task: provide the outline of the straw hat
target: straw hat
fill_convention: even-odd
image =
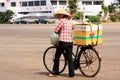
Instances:
[[[66,10],[62,9],[63,10],[60,10],[54,14],[55,19],[56,18],[59,18],[59,15],[65,15],[70,16],[70,15]]]

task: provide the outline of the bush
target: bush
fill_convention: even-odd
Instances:
[[[110,19],[114,22],[117,22],[119,19],[119,15],[115,14],[117,15],[112,15]]]
[[[79,20],[79,19],[83,19],[84,17],[83,13],[82,12],[78,12],[77,14],[76,12],[76,16],[75,14],[74,19]]]
[[[5,23],[9,21],[9,18],[10,20],[13,15],[14,14],[13,11],[9,10],[5,11],[7,12],[0,12],[0,23]]]
[[[88,22],[100,22],[100,16],[89,16],[88,18]]]

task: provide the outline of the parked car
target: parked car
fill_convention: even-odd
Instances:
[[[28,24],[28,21],[24,20],[18,20],[13,22],[15,23],[13,24]]]
[[[48,22],[48,20],[43,19],[34,20],[36,21],[34,22],[38,24],[41,23],[47,24]]]

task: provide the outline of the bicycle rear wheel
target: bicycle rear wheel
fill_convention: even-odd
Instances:
[[[46,69],[51,73],[53,73],[53,66],[55,57],[56,47],[54,46],[53,46],[49,47],[49,48],[45,50],[43,57],[43,62]],[[64,54],[61,54],[61,56],[59,62],[59,73],[63,72],[66,66],[66,62]]]
[[[101,60],[98,53],[95,49],[89,48],[87,48],[83,50],[81,54],[80,52],[80,56],[79,61],[80,65],[79,68],[82,74],[87,77],[95,77],[93,76],[97,75],[98,71],[99,72],[101,65]]]

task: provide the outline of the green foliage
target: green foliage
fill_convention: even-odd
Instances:
[[[14,13],[12,12],[14,11],[8,10],[5,12],[0,12],[0,23],[5,23],[9,21],[9,19],[11,19]]]
[[[109,8],[103,4],[101,5],[103,6],[101,6],[105,14],[106,13],[109,11]]]
[[[113,13],[117,10],[114,10],[117,8],[112,4],[108,6],[109,10],[109,13]]]
[[[71,14],[78,12],[77,11],[77,3],[76,5],[77,1],[75,0],[69,0],[68,3],[69,4],[68,7]]]
[[[119,15],[117,13],[116,15],[112,15],[110,19],[114,22],[117,22],[119,19]]]
[[[119,4],[120,6],[120,0],[117,0]]]
[[[118,19],[120,22],[120,14],[118,12]]]
[[[120,5],[120,4],[120,0],[117,0],[119,5]],[[120,10],[120,6],[119,7],[119,12]]]
[[[88,22],[93,22],[91,23],[96,22],[100,22],[100,16],[89,16],[88,18]]]
[[[78,20],[79,19],[83,19],[84,17],[83,12],[77,12],[75,16],[74,15],[74,19]]]

